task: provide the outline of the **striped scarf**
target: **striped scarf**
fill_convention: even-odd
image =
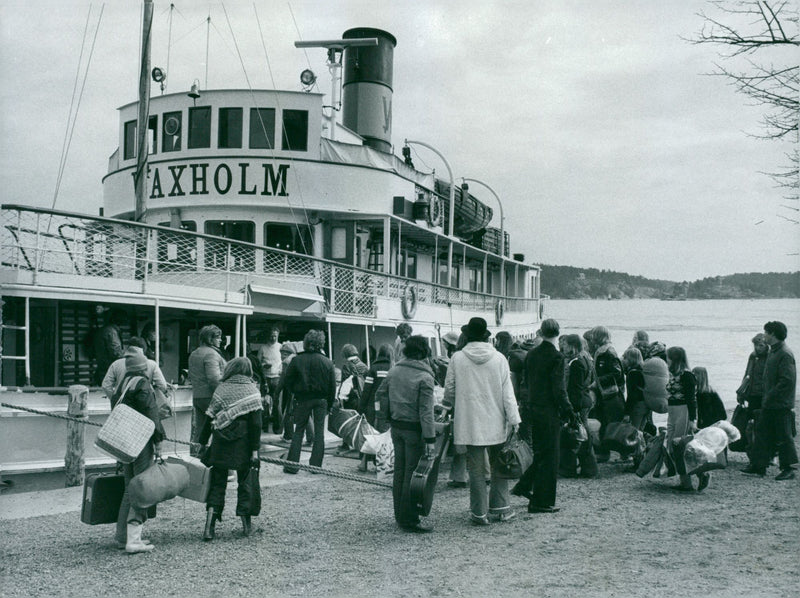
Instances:
[[[216,430],[221,430],[228,426],[237,418],[253,411],[263,409],[260,392],[258,388],[251,378],[243,375],[234,375],[219,384],[214,393],[206,414],[213,420],[212,427]]]

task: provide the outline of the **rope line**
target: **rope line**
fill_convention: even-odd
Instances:
[[[288,468],[301,470],[336,478],[348,480],[381,487],[392,488],[392,483],[376,480],[359,475],[325,469],[321,467],[273,457],[259,457],[259,461]],[[93,422],[83,418],[43,411],[37,409],[0,402],[0,406],[8,408],[32,413],[98,427],[102,427],[101,423]],[[188,446],[192,446],[192,442],[168,438],[164,438],[165,441]]]

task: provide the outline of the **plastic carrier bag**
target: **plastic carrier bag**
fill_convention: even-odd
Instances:
[[[392,478],[394,469],[394,447],[391,438],[390,431],[383,433],[388,435],[388,442],[381,443],[377,450],[375,459],[377,475],[376,479],[380,481],[384,481]]]

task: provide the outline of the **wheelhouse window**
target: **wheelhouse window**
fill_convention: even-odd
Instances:
[[[249,135],[249,147],[252,149],[273,149],[275,146],[275,108],[250,108]]]
[[[243,113],[242,108],[219,108],[218,136],[218,148],[242,148],[242,125]]]
[[[312,253],[312,237],[310,227],[306,225],[290,224],[282,224],[268,223],[264,225],[264,246],[309,255]]]
[[[210,148],[211,130],[211,107],[193,107],[189,109],[189,132],[187,145],[188,149],[204,148]]]
[[[255,263],[255,253],[253,248],[236,245],[230,245],[224,242],[208,240],[205,244],[205,267],[213,269],[224,270],[229,269],[233,271],[253,271]],[[214,221],[205,221],[205,233],[233,240],[251,243],[255,243],[255,224],[251,221]],[[230,263],[227,262],[230,254]]]
[[[183,235],[178,232],[159,231],[157,247],[158,271],[163,272],[187,271],[196,270],[197,252],[197,238],[189,235]],[[181,221],[179,230],[196,232],[197,228],[195,221]],[[171,222],[161,222],[158,226],[172,227]]]
[[[283,110],[283,124],[282,149],[294,151],[307,151],[308,123],[308,112],[299,110]]]
[[[136,139],[137,121],[135,120],[124,123],[124,159],[127,160],[135,158],[136,152]]]
[[[162,133],[162,152],[181,151],[182,121],[182,112],[177,112],[168,112],[163,114]]]
[[[136,157],[137,153],[137,121],[133,120],[125,123],[124,128],[124,159],[132,159]],[[149,154],[153,154],[157,153],[158,124],[158,115],[148,117],[148,150]]]

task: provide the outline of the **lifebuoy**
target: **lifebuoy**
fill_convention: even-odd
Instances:
[[[440,225],[443,218],[442,204],[438,196],[432,194],[428,205],[426,217],[428,223],[432,228]]]
[[[416,290],[412,285],[407,285],[404,290],[401,299],[401,306],[402,314],[405,319],[410,319],[414,317],[417,306],[417,294]]]
[[[502,299],[498,299],[495,306],[495,313],[496,325],[501,326],[504,314],[504,304]]]

